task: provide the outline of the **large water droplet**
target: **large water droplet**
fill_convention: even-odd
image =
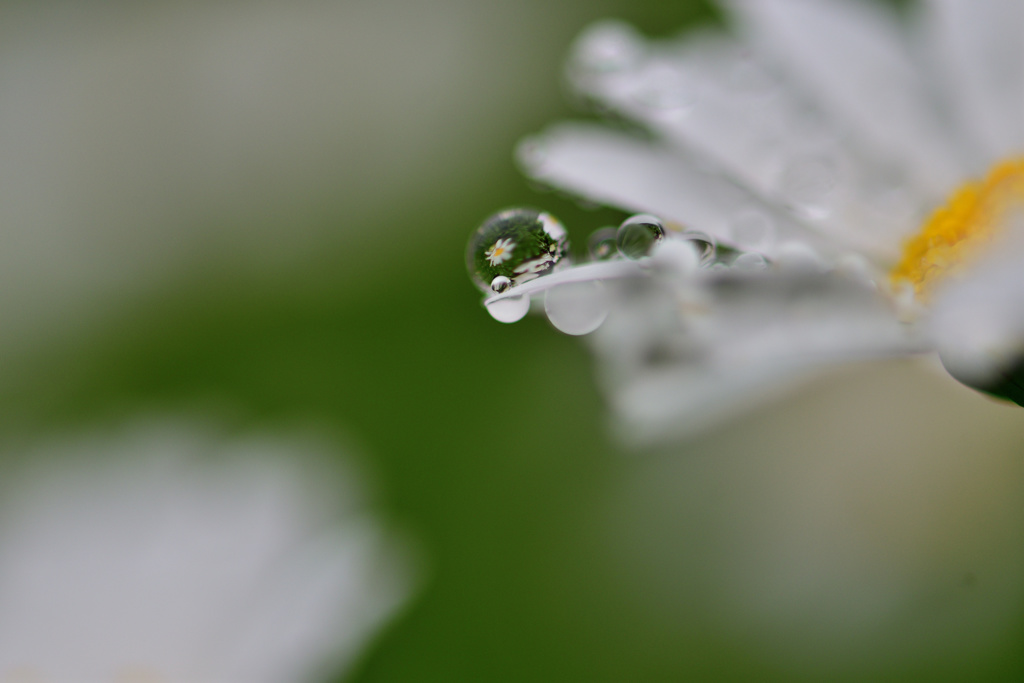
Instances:
[[[549,320],[558,330],[571,335],[583,335],[591,333],[603,323],[608,313],[605,290],[599,281],[586,281],[558,285],[545,292],[545,310]]]
[[[589,254],[592,260],[599,261],[609,260],[618,256],[618,251],[616,239],[616,228],[612,227],[605,227],[595,231],[589,236],[587,245]]]
[[[829,214],[828,202],[838,182],[837,168],[833,160],[826,156],[812,156],[797,159],[786,166],[780,178],[779,190],[783,198],[792,208],[805,217],[815,219],[823,218]]]
[[[496,277],[507,277],[513,287],[548,273],[566,257],[569,247],[564,226],[549,214],[534,209],[522,208],[513,208],[496,213],[487,219],[471,236],[466,251],[467,268],[471,278],[481,291],[489,293]]]
[[[659,218],[649,214],[637,214],[625,220],[618,229],[616,235],[617,248],[621,254],[631,259],[639,259],[648,255],[653,245],[665,237],[665,229]]]
[[[522,319],[528,313],[530,306],[530,298],[526,295],[522,296],[510,297],[490,302],[486,306],[487,310],[494,319],[503,323],[513,323]]]

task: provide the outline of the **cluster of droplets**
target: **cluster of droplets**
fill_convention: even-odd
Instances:
[[[768,264],[762,255],[719,244],[710,236],[702,232],[678,229],[668,230],[660,219],[650,214],[637,214],[626,219],[617,227],[602,227],[593,232],[587,242],[588,259],[582,263],[572,264],[566,231],[560,222],[548,213],[528,208],[514,208],[501,211],[487,218],[470,238],[465,256],[471,278],[480,290],[488,295],[484,303],[491,316],[502,323],[516,322],[527,314],[531,306],[531,295],[543,293],[544,310],[551,323],[562,332],[574,335],[588,334],[600,326],[609,312],[603,280],[647,275],[653,270],[688,275],[702,268],[716,269],[758,270]]]

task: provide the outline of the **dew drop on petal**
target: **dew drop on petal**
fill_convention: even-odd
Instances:
[[[587,244],[589,257],[595,261],[604,261],[619,257],[616,239],[616,228],[612,227],[605,227],[595,231],[589,236]]]
[[[828,265],[812,247],[802,242],[789,242],[780,246],[774,258],[775,265],[782,270],[803,273],[822,273],[828,270]]]
[[[651,252],[651,262],[655,267],[679,276],[687,276],[697,271],[702,263],[701,252],[701,247],[697,242],[676,238],[666,238],[655,245]]]
[[[771,247],[775,239],[775,228],[772,219],[762,211],[753,208],[741,209],[729,221],[730,234],[733,242],[739,247],[746,250],[763,251]]]
[[[766,259],[760,254],[752,252],[748,252],[739,255],[733,260],[732,267],[737,270],[747,272],[754,272],[764,270],[768,264]]]
[[[567,257],[569,247],[566,232],[560,222],[548,213],[528,208],[514,208],[501,211],[489,217],[472,235],[467,246],[466,256],[467,268],[472,280],[482,292],[488,293],[492,292],[492,284],[498,276],[507,278],[511,286],[519,285],[549,273]]]
[[[714,259],[716,252],[716,243],[713,237],[706,233],[698,231],[685,231],[679,239],[691,242],[696,249],[702,265],[707,263]]]
[[[486,307],[491,316],[496,320],[503,323],[513,323],[522,319],[528,313],[530,306],[530,297],[523,295],[502,299],[488,303]]]
[[[512,286],[512,282],[508,277],[499,275],[492,280],[490,287],[492,291],[499,294],[505,292]]]
[[[654,244],[665,238],[665,229],[659,218],[649,214],[637,214],[627,219],[621,224],[616,233],[616,244],[620,253],[630,259],[639,259],[648,255]]]
[[[546,291],[544,303],[547,316],[552,325],[562,332],[572,335],[584,335],[595,331],[604,321],[608,314],[608,309],[604,287],[599,280],[561,284]]]

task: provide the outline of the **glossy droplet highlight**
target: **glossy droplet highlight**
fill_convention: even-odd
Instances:
[[[513,208],[501,211],[489,217],[471,236],[466,251],[467,268],[471,278],[480,290],[487,293],[492,292],[492,285],[498,277],[508,278],[511,287],[519,285],[551,272],[568,254],[568,243],[565,229],[559,221],[546,212],[527,208]]]
[[[490,287],[492,291],[499,294],[505,292],[512,286],[512,282],[508,277],[499,275],[492,280]]]
[[[487,303],[486,307],[490,315],[496,320],[503,323],[513,323],[522,319],[528,313],[530,306],[530,300],[528,296],[518,296],[516,297],[510,297]]]
[[[631,259],[639,259],[648,255],[655,244],[665,237],[665,229],[659,218],[649,214],[639,214],[626,219],[618,229],[616,235],[616,243],[619,253]]]
[[[558,330],[571,335],[584,335],[595,331],[604,321],[608,314],[608,309],[604,287],[599,281],[586,281],[558,285],[545,292],[545,310],[549,320]]]
[[[603,261],[612,259],[618,257],[618,249],[616,239],[616,228],[612,227],[606,227],[597,230],[590,235],[587,245],[590,258],[595,261]]]

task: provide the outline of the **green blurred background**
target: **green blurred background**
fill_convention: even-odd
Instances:
[[[620,216],[531,188],[515,168],[511,153],[518,139],[558,119],[580,115],[563,88],[561,65],[573,37],[590,21],[615,15],[658,37],[716,17],[707,3],[658,1],[238,3],[79,3],[51,2],[3,4],[0,26],[1,229],[5,237],[0,425],[6,442],[154,413],[207,413],[236,428],[309,425],[353,446],[373,477],[380,512],[416,539],[425,577],[420,591],[345,677],[349,681],[1024,680],[1024,505],[1020,417],[914,362],[875,363],[832,375],[729,426],[653,453],[621,453],[610,440],[585,346],[533,317],[510,327],[491,321],[464,272],[464,240],[485,216],[507,205],[539,205],[563,219],[578,245],[589,231]]]

